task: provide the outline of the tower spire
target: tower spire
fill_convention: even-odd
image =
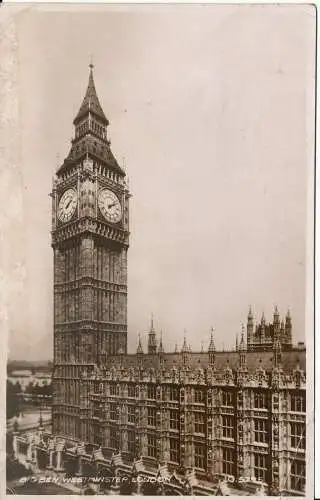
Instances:
[[[151,354],[155,354],[157,351],[157,344],[156,333],[154,327],[153,313],[151,313],[151,319],[150,330],[148,336],[148,353]]]
[[[158,351],[160,354],[164,353],[163,342],[163,336],[162,331],[161,329],[160,335],[160,339]]]
[[[137,354],[141,354],[139,355],[143,354],[143,350],[141,342],[141,337],[139,332],[138,337],[138,339]]]
[[[208,349],[209,359],[209,361],[211,365],[214,364],[215,354],[214,336],[214,330],[212,326],[211,328],[210,337],[210,341]]]
[[[98,118],[102,121],[105,126],[109,124],[108,120],[105,115],[98,98],[95,86],[93,75],[93,65],[90,61],[89,68],[90,67],[88,84],[85,96],[83,100],[79,110],[74,120],[75,125],[90,112],[94,114]]]
[[[246,362],[246,354],[245,356],[246,349],[245,345],[244,336],[245,330],[244,325],[242,322],[241,331],[241,337],[239,347],[240,369],[241,368],[245,368]]]

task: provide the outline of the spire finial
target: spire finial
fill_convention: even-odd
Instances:
[[[93,56],[91,52],[90,56],[90,60],[89,67],[91,71],[92,71],[94,67],[93,60]]]
[[[138,334],[138,339],[137,354],[143,354],[143,350],[141,342],[141,337],[139,332]]]
[[[182,347],[181,352],[188,352],[188,347],[186,339],[186,331],[184,328],[184,339]]]
[[[241,337],[239,349],[242,350],[246,349],[245,348],[244,335],[245,330],[244,325],[245,324],[241,323]]]
[[[214,329],[211,325],[210,334],[210,341],[208,350],[209,352],[213,352],[215,351],[214,338]]]
[[[164,352],[163,343],[163,333],[161,329],[160,334],[160,339],[158,351],[159,353],[163,353]]]

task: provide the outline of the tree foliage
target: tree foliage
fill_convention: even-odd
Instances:
[[[20,407],[19,393],[21,389],[21,387],[17,384],[13,384],[8,379],[7,382],[6,404],[7,418],[7,419],[11,419],[12,417],[17,416],[19,415]]]

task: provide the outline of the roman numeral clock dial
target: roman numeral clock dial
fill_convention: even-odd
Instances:
[[[60,199],[58,207],[58,217],[61,222],[68,222],[72,217],[76,209],[77,203],[77,194],[75,190],[73,189],[68,189],[68,190],[64,192]]]
[[[117,223],[121,221],[122,215],[122,210],[120,201],[115,193],[107,189],[103,189],[99,194],[98,202],[99,206],[101,212],[108,222],[113,223]]]

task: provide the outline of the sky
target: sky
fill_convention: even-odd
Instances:
[[[131,351],[136,348],[138,331],[145,343],[152,313],[157,331],[163,330],[164,347],[170,350],[182,344],[184,334],[193,349],[208,348],[210,327],[214,327],[216,348],[232,348],[251,304],[257,322],[263,311],[270,322],[275,303],[283,317],[289,307],[292,315],[294,342],[305,340],[307,194],[310,187],[310,138],[314,117],[308,106],[313,94],[315,13],[303,5],[262,6],[228,5],[132,6],[68,7],[56,6],[28,7],[15,16],[19,131],[16,177],[10,206],[18,199],[13,225],[8,234],[11,249],[8,260],[12,281],[8,294],[9,354],[10,359],[44,359],[52,357],[53,331],[53,256],[50,243],[52,175],[68,153],[73,132],[72,122],[81,104],[87,85],[91,56],[94,64],[94,78],[99,99],[110,122],[109,131],[112,150],[121,165],[125,161],[132,195],[130,209],[131,236],[128,257],[128,346]]]

